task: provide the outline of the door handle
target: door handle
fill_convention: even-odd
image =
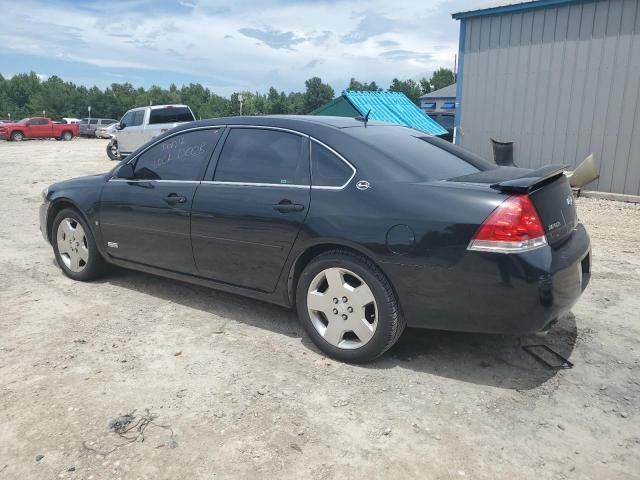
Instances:
[[[274,209],[282,213],[297,212],[303,211],[305,207],[301,204],[294,204],[289,200],[283,200],[274,206]]]
[[[171,193],[171,194],[164,198],[165,202],[171,205],[178,203],[185,203],[186,201],[186,197],[182,196],[179,195],[175,193]]]

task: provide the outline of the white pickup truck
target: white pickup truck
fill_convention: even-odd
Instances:
[[[124,114],[116,128],[115,137],[106,149],[111,159],[117,159],[125,157],[155,137],[183,123],[190,122],[195,120],[193,113],[187,105],[158,105],[131,109]]]

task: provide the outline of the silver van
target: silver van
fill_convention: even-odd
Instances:
[[[80,136],[95,137],[95,132],[96,128],[101,127],[105,127],[111,124],[119,122],[118,120],[106,118],[83,118],[80,123]]]

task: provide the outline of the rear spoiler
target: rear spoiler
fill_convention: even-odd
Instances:
[[[535,189],[540,187],[552,181],[562,175],[567,165],[557,165],[549,165],[528,173],[521,177],[492,184],[491,188],[504,192],[523,193],[528,193]]]

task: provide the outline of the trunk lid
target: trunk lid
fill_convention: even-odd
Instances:
[[[527,194],[533,203],[541,219],[548,242],[551,246],[557,244],[568,238],[577,225],[577,219],[575,202],[568,179],[563,173],[564,165],[550,165],[537,170],[533,170],[510,167],[500,167],[448,180],[450,181],[480,184],[484,184],[493,189],[508,194]]]

